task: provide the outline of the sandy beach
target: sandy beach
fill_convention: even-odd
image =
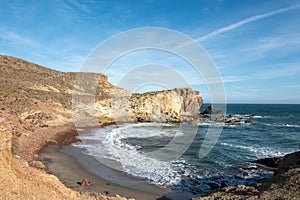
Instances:
[[[40,154],[39,160],[45,164],[47,172],[48,172],[58,177],[62,183],[73,190],[93,192],[99,192],[110,196],[114,196],[117,194],[129,198],[133,198],[139,200],[153,200],[157,199],[161,200],[170,199],[190,199],[191,195],[180,192],[176,192],[160,188],[154,185],[147,184],[144,180],[129,176],[121,172],[111,169],[100,163],[94,158],[84,154],[69,145],[65,146],[51,145],[46,148],[44,152]],[[86,178],[92,183],[92,186],[82,188],[82,187],[77,183]]]

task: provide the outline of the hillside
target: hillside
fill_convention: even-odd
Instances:
[[[69,109],[71,108],[71,96],[73,92],[73,86],[77,73],[67,73],[54,70],[16,58],[7,56],[0,55],[0,81],[1,87],[0,94],[4,99],[0,102],[4,103],[1,108],[7,107],[6,108],[10,109],[14,108],[14,111],[18,112],[22,112],[22,109],[26,109],[34,107],[40,102],[54,101]],[[103,94],[105,90],[118,89],[107,81],[107,76],[100,74],[95,74],[99,79],[99,83],[98,92]],[[18,102],[18,98],[22,98],[22,106],[19,108]],[[29,99],[33,99],[37,101],[29,101]],[[9,98],[15,98],[13,100]]]
[[[42,199],[122,199],[115,197],[109,197],[99,194],[90,194],[80,193],[67,188],[54,176],[43,172],[43,165],[35,160],[38,156],[38,153],[46,146],[51,143],[66,144],[76,141],[77,132],[73,129],[72,120],[71,103],[73,88],[73,84],[76,74],[59,72],[19,59],[7,56],[0,55],[0,136],[1,141],[0,148],[0,179],[2,183],[0,187],[0,199],[25,199],[29,198]],[[104,89],[116,88],[107,81],[107,77],[99,74],[100,83]]]
[[[30,123],[31,125],[43,127],[48,126],[65,124],[65,122],[71,122],[72,114],[72,96],[75,90],[76,97],[74,101],[81,101],[79,106],[75,103],[73,107],[79,115],[78,121],[84,120],[86,124],[89,119],[97,117],[99,123],[104,123],[116,121],[134,122],[137,121],[161,121],[178,122],[188,120],[192,120],[193,116],[197,114],[198,110],[202,103],[202,98],[198,96],[199,92],[194,91],[190,88],[161,91],[136,95],[132,95],[130,92],[115,86],[110,83],[105,75],[93,73],[66,73],[53,70],[19,59],[7,56],[0,56],[0,71],[1,75],[0,80],[1,87],[0,94],[0,109],[18,116],[23,120]],[[96,103],[91,107],[85,106]],[[91,95],[96,99],[90,99]]]

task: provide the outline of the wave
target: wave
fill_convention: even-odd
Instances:
[[[259,180],[267,177],[271,177],[272,176],[274,172],[272,171],[267,167],[260,164],[248,162],[246,162],[243,166],[239,168],[237,174],[235,175],[237,178],[246,179],[255,179]]]
[[[253,155],[257,158],[255,159],[260,159],[270,157],[276,157],[283,156],[286,154],[294,152],[295,151],[281,150],[276,150],[272,148],[265,147],[249,146],[240,145],[228,143],[222,142],[220,144],[224,146],[228,146],[230,147],[242,149],[246,150],[252,153],[249,155]]]
[[[199,123],[196,125],[200,126],[207,127],[209,126],[214,127],[223,127],[227,125],[223,122],[214,122],[208,121],[204,123]]]
[[[300,128],[300,125],[293,124],[283,123],[257,123],[259,124],[266,125],[264,126],[277,127],[281,127],[285,128],[283,127],[292,128]]]
[[[127,124],[120,126],[111,126],[106,128],[94,130],[93,134],[78,136],[81,141],[95,139],[102,142],[99,144],[89,144],[83,143],[75,145],[86,150],[89,154],[93,156],[101,162],[102,162],[108,159],[118,162],[122,171],[124,171],[131,175],[145,179],[147,179],[152,183],[165,187],[167,186],[176,185],[181,179],[181,175],[178,170],[184,165],[186,165],[186,162],[178,162],[172,163],[158,160],[149,156],[145,153],[138,151],[141,147],[139,146],[135,146],[124,143],[122,140],[128,138],[140,138],[163,137],[175,137],[184,133],[167,130],[159,129],[163,126],[171,127],[175,125],[170,124],[148,123],[140,123],[138,124]]]
[[[270,172],[255,169],[255,166],[250,165],[240,169],[240,172],[236,171],[241,165],[237,166],[237,163],[241,164],[242,161],[256,160],[261,158],[281,156],[291,152],[292,149],[285,149],[260,146],[256,143],[240,144],[238,134],[243,130],[243,134],[251,134],[247,128],[238,129],[239,125],[225,125],[226,127],[235,129],[225,129],[225,133],[232,133],[238,138],[229,138],[232,134],[224,134],[224,138],[228,138],[230,142],[218,142],[216,149],[220,148],[228,153],[225,158],[214,153],[223,151],[212,152],[212,154],[203,160],[195,160],[192,153],[196,152],[202,141],[200,130],[205,131],[205,129],[199,128],[199,136],[201,139],[194,141],[199,142],[192,147],[187,154],[176,160],[171,162],[167,162],[151,157],[146,152],[157,147],[163,141],[168,141],[172,137],[182,136],[185,133],[178,131],[178,125],[170,123],[139,123],[135,124],[130,124],[114,125],[92,130],[90,134],[79,135],[79,138],[84,142],[73,144],[83,149],[86,153],[95,157],[100,162],[116,169],[141,178],[153,184],[164,187],[184,191],[190,191],[199,193],[213,189],[216,189],[210,186],[215,185],[221,186],[223,181],[228,185],[236,184],[239,181],[245,180],[248,184],[249,179],[258,178]],[[197,126],[224,126],[224,123],[218,123],[207,121]],[[252,120],[255,122],[244,124],[256,126],[265,120]],[[281,124],[276,125],[284,125],[289,128],[291,124]],[[268,131],[272,128],[262,127]],[[187,128],[181,131],[189,131]],[[234,155],[230,154],[234,151]],[[233,167],[236,170],[232,171]]]
[[[245,118],[252,118],[256,119],[265,118],[265,116],[257,115],[245,115]]]
[[[299,125],[289,124],[286,123],[286,124],[279,125],[282,127],[285,127],[298,128],[300,127]]]
[[[245,119],[246,118],[247,119],[252,118],[257,119],[264,118],[268,118],[268,116],[257,115],[251,114],[236,114],[232,115],[234,118],[241,119]]]
[[[244,121],[240,121],[235,124],[229,124],[222,122],[212,122],[208,121],[204,123],[198,123],[197,125],[201,127],[220,127],[233,128],[247,126],[251,125],[251,123],[248,123]]]

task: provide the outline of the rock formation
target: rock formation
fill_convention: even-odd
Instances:
[[[73,110],[77,127],[81,127],[97,125],[98,123],[127,122],[171,122],[194,121],[198,115],[199,109],[202,104],[202,99],[199,95],[199,92],[195,91],[190,88],[177,89],[149,92],[142,94],[132,94],[128,91],[110,84],[105,76],[94,73],[78,73],[74,84],[73,103]]]
[[[182,89],[177,89],[144,93],[146,94],[133,94],[129,101],[130,112],[133,113],[133,121],[147,122],[151,121],[160,122],[172,122],[191,121],[196,119],[199,109],[202,104],[202,98],[198,94],[200,93],[189,88],[184,88]]]
[[[199,93],[189,88],[184,88],[182,89],[177,89],[149,92],[142,94],[130,94],[132,93],[122,91],[125,96],[117,96],[111,95],[111,98],[99,99],[95,102],[94,107],[90,106],[89,108],[85,107],[84,112],[89,121],[93,121],[89,117],[93,117],[94,110],[99,121],[114,122],[112,121],[121,122],[177,122],[188,121],[190,122],[197,119],[199,109],[202,104],[202,98],[198,95]],[[84,105],[82,105],[78,107],[84,107]],[[84,118],[84,115],[79,118]]]
[[[214,109],[212,105],[210,105],[206,107],[205,111],[201,112],[202,115],[215,114],[224,114],[222,111]]]
[[[255,185],[249,186],[242,185],[226,187],[219,191],[210,194],[204,197],[195,198],[192,200],[203,200],[226,199],[231,199],[242,200],[247,199],[251,200],[268,199],[288,199],[295,200],[299,199],[300,193],[299,187],[300,181],[300,151],[288,154],[283,157],[276,158],[262,159],[256,162],[264,164],[271,167],[276,167],[274,176],[273,177]]]

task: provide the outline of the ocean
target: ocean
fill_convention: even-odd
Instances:
[[[179,192],[186,192],[200,196],[222,187],[240,184],[253,184],[272,176],[273,170],[253,162],[258,159],[281,156],[300,150],[300,105],[250,104],[227,104],[227,114],[240,123],[232,124],[221,124],[208,121],[197,125],[166,123],[149,123],[119,124],[98,128],[90,129],[88,133],[78,136],[83,141],[72,145],[79,149],[85,154],[91,155],[103,164],[132,176],[137,177],[148,183]],[[199,159],[199,151],[210,127],[213,131],[214,127],[223,128],[220,136],[211,150],[205,157]],[[172,142],[173,147],[159,155],[152,152],[158,152]],[[186,135],[193,134],[192,140],[184,139]],[[207,105],[203,104],[200,110],[204,110]],[[178,136],[180,140],[173,142]],[[161,159],[163,154],[165,159]]]

